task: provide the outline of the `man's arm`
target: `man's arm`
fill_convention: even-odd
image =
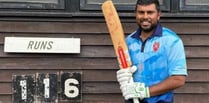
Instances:
[[[182,75],[176,75],[172,76],[168,78],[160,83],[149,87],[150,96],[154,96],[162,94],[167,92],[171,90],[173,90],[180,87],[184,85],[186,80],[186,76]]]

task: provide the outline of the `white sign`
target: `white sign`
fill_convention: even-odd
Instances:
[[[15,53],[80,53],[80,38],[55,38],[37,37],[5,37],[4,50],[4,52]]]

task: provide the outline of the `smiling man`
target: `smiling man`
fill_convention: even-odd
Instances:
[[[131,68],[123,69],[117,71],[117,79],[120,84],[120,88],[125,99],[127,103],[133,103],[132,99],[135,98],[139,99],[141,103],[173,103],[173,90],[180,87],[184,85],[185,83],[187,72],[186,60],[184,48],[182,40],[178,37],[176,33],[170,29],[162,26],[159,21],[161,15],[160,8],[158,0],[138,0],[136,4],[135,14],[136,20],[136,24],[137,22],[139,28],[128,36],[126,40],[133,65]],[[130,76],[133,76],[134,83],[129,83]]]

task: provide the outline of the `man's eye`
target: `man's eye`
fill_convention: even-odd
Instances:
[[[139,11],[138,14],[144,14],[144,12],[143,11]]]
[[[146,13],[150,14],[153,14],[155,12],[152,11],[150,11]]]

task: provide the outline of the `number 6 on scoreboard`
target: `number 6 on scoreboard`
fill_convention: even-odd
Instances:
[[[61,73],[61,80],[62,96],[62,100],[66,100],[73,101],[81,102],[82,101],[81,88],[82,83],[81,82],[81,73],[77,73],[73,72],[75,73]]]

